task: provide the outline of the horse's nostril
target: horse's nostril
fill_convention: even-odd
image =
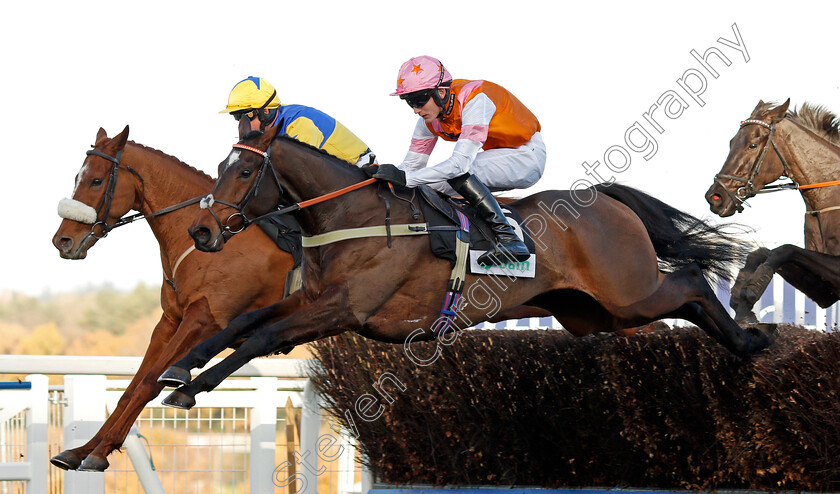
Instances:
[[[201,242],[205,242],[209,240],[210,236],[210,230],[206,227],[197,227],[193,229],[192,234],[193,238]]]
[[[71,238],[67,237],[60,237],[58,240],[59,247],[63,249],[69,249],[72,245],[73,242]]]
[[[710,197],[715,201],[719,201],[721,198],[722,197],[718,194],[714,194]]]

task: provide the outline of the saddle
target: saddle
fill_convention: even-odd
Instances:
[[[419,193],[420,201],[420,207],[429,227],[430,242],[431,248],[437,257],[449,260],[453,267],[456,261],[456,230],[447,227],[460,225],[459,212],[467,218],[469,227],[469,247],[471,254],[470,258],[476,258],[482,253],[493,247],[494,237],[491,231],[484,221],[480,219],[475,209],[464,200],[447,197],[424,185],[415,188]],[[535,245],[527,228],[523,225],[521,216],[516,209],[507,205],[501,205],[503,211],[514,229],[523,241],[531,254],[535,254]],[[485,271],[490,268],[481,268]]]

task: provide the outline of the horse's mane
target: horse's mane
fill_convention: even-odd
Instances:
[[[129,140],[128,142],[142,149],[153,153],[173,161],[179,165],[190,171],[194,172],[206,178],[211,181],[216,180],[203,171],[199,170],[194,167],[183,162],[176,157],[173,156],[154,148]]]
[[[832,112],[820,105],[813,105],[805,102],[799,110],[795,109],[787,112],[786,118],[787,118],[805,127],[832,144],[836,146],[840,146],[840,118]]]
[[[361,172],[361,170],[357,166],[330,154],[326,151],[320,148],[298,140],[286,134],[278,134],[275,138],[275,140],[281,139],[315,152],[322,155],[329,160],[334,163],[343,165],[349,169]],[[246,140],[249,137],[247,136],[242,140]]]

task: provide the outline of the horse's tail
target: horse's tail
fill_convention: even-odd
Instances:
[[[594,186],[596,190],[620,202],[630,208],[642,221],[648,233],[660,263],[660,269],[664,272],[672,272],[694,262],[707,274],[714,273],[718,278],[730,280],[734,269],[741,267],[750,249],[749,245],[723,230],[730,225],[714,225],[675,208],[651,196],[631,187],[614,183],[610,185],[598,184]]]

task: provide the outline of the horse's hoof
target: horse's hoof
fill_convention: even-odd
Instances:
[[[743,299],[748,306],[752,306],[758,301],[759,297],[752,288],[747,287],[743,289]]]
[[[196,404],[195,398],[180,391],[175,390],[166,397],[162,402],[165,405],[171,407],[188,410]]]
[[[778,332],[778,325],[775,323],[757,323],[749,326],[749,329],[755,334],[760,334],[774,339]]]
[[[170,366],[158,379],[158,383],[162,384],[169,387],[174,387],[176,388],[188,384],[191,380],[190,372],[182,368],[174,366]]]
[[[747,353],[751,355],[759,352],[767,348],[774,342],[778,335],[777,323],[757,323],[746,328],[746,329],[753,339],[752,348],[749,349]]]
[[[64,470],[76,470],[82,462],[79,456],[71,450],[66,450],[50,458],[50,462],[55,466]]]
[[[288,345],[290,346],[285,346],[281,348],[280,348],[279,352],[283,354],[287,355],[292,352],[292,351],[295,347],[295,345]]]
[[[88,455],[77,469],[77,471],[98,472],[104,472],[109,466],[109,462],[104,458],[99,457],[92,455]]]
[[[741,327],[748,326],[755,326],[761,324],[758,319],[753,312],[748,312],[747,314],[741,315],[736,314],[735,320]]]

